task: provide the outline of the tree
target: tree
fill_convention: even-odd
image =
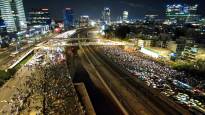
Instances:
[[[186,34],[186,29],[182,28],[176,28],[174,32],[175,36],[175,39],[179,38],[181,36],[185,36]]]
[[[116,29],[115,34],[116,36],[122,39],[125,39],[127,37],[127,33],[128,35],[131,31],[129,27],[127,26],[123,26],[125,25],[121,26],[120,26]]]
[[[108,27],[108,28],[104,30],[105,34],[106,39],[107,38],[109,38],[113,37],[114,31],[112,27]]]
[[[9,79],[10,78],[10,74],[7,72],[3,70],[0,70],[0,79],[5,81]]]

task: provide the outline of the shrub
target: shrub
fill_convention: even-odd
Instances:
[[[4,83],[4,80],[0,79],[0,85],[1,87]]]
[[[8,80],[9,79],[11,75],[9,74],[10,73],[3,70],[0,70],[0,79],[4,81]]]
[[[16,68],[12,68],[14,69],[9,69],[8,72],[10,75],[14,75],[16,72],[17,71]]]

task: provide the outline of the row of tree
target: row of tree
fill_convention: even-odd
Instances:
[[[143,39],[150,39],[150,38],[146,36],[153,36],[151,39],[158,41],[160,40],[163,41],[176,40],[181,38],[179,37],[183,37],[189,39],[191,38],[192,39],[198,43],[205,43],[205,40],[202,38],[205,38],[205,34],[198,30],[203,30],[203,28],[199,26],[200,27],[195,27],[191,25],[185,25],[182,27],[173,26],[163,25],[146,25],[140,24],[142,25],[114,25],[107,27],[108,28],[104,30],[106,39],[107,38],[112,38],[114,37],[123,39],[128,38],[131,34],[135,36],[141,37]],[[142,36],[137,36],[140,35]]]
[[[195,62],[188,62],[180,63],[179,61],[178,65],[176,62],[174,65],[172,65],[173,68],[180,71],[184,71],[186,73],[188,73],[186,74],[191,76],[189,77],[193,77],[201,81],[204,80],[205,80],[205,60],[198,60]]]
[[[6,81],[10,79],[13,74],[12,70],[8,72],[4,71],[5,70],[0,70],[0,86],[2,86]]]

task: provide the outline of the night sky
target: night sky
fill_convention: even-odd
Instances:
[[[134,18],[141,18],[146,14],[156,14],[163,18],[166,7],[166,4],[178,3],[185,4],[198,4],[199,6],[199,14],[201,14],[205,17],[205,0],[23,0],[26,13],[32,8],[47,8],[49,9],[51,14],[54,19],[62,19],[63,13],[63,9],[67,7],[68,7],[72,8],[75,12],[76,17],[77,16],[82,15],[88,15],[92,18],[100,18],[101,14],[102,11],[104,7],[110,7],[111,11],[112,19],[116,19],[117,17],[122,15],[122,11],[124,10],[128,10],[129,12],[129,18],[133,19]]]

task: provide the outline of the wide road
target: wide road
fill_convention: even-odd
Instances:
[[[120,74],[116,72],[107,64],[90,48],[86,47],[84,49],[87,54],[92,62],[95,66],[97,70],[101,75],[105,81],[106,81],[110,88],[118,98],[130,114],[137,114],[142,115],[146,114],[151,115],[154,113],[158,114],[159,115],[163,115],[164,113],[159,110],[156,109],[154,105],[150,107],[148,105],[150,104],[146,104],[146,107],[144,103],[147,103],[147,101],[143,101],[143,99],[144,97],[140,95],[135,95],[129,87],[130,85],[123,80],[123,78]]]
[[[16,47],[15,46],[11,46],[8,48],[4,50],[0,48],[0,69],[3,70],[8,68],[11,64],[17,60],[18,60],[19,57],[23,55],[33,47],[38,44],[48,40],[49,39],[55,36],[57,34],[52,34],[48,36],[43,38],[38,42],[33,44],[27,44],[29,43],[23,44],[21,44],[21,50],[18,51],[20,52],[13,57],[9,55],[13,54],[11,53],[16,51]]]
[[[156,100],[154,95],[147,93],[141,91],[147,89],[143,89],[134,81],[128,75],[124,74],[117,69],[118,68],[113,68],[113,66],[109,66],[112,64],[109,64],[99,56],[99,54],[94,51],[92,47],[84,47],[84,50],[88,57],[95,66],[96,69],[100,74],[109,86],[109,87],[120,101],[124,107],[125,108],[126,108],[129,113],[130,114],[149,115],[158,115],[175,114],[173,115],[182,114],[181,112],[175,110],[175,109],[163,102],[159,102],[162,100]],[[186,111],[185,112],[187,115]]]
[[[98,83],[101,81],[106,82],[106,87],[108,84],[110,91],[115,94],[114,99],[112,95],[110,95],[111,99],[115,100],[116,96],[119,101],[113,101],[116,105],[120,100],[121,104],[117,104],[119,108],[125,108],[128,113],[134,115],[134,114],[139,115],[178,115],[182,114],[185,115],[189,115],[190,113],[186,110],[177,104],[166,97],[161,95],[152,89],[147,86],[141,81],[136,78],[131,77],[129,73],[125,72],[123,69],[118,67],[118,66],[108,59],[106,57],[102,56],[100,51],[96,50],[95,46],[85,46],[79,51],[84,53],[84,57],[82,54],[81,56],[81,60],[87,60],[87,63],[93,63],[89,65],[94,65],[94,68],[90,66],[88,65],[90,64],[84,65],[85,69],[90,71],[92,73],[90,74],[97,73],[101,75],[96,75],[92,80],[94,83],[95,81],[97,85],[102,85],[105,83]],[[88,35],[86,31],[85,31],[78,33],[78,37],[83,37],[96,38],[92,36],[86,36]],[[87,41],[79,41],[81,44],[85,42]],[[108,90],[107,89],[104,84],[104,90]],[[99,76],[103,79],[104,80],[99,80]],[[89,30],[87,31],[91,31],[93,30]],[[123,107],[119,106],[122,105]]]

